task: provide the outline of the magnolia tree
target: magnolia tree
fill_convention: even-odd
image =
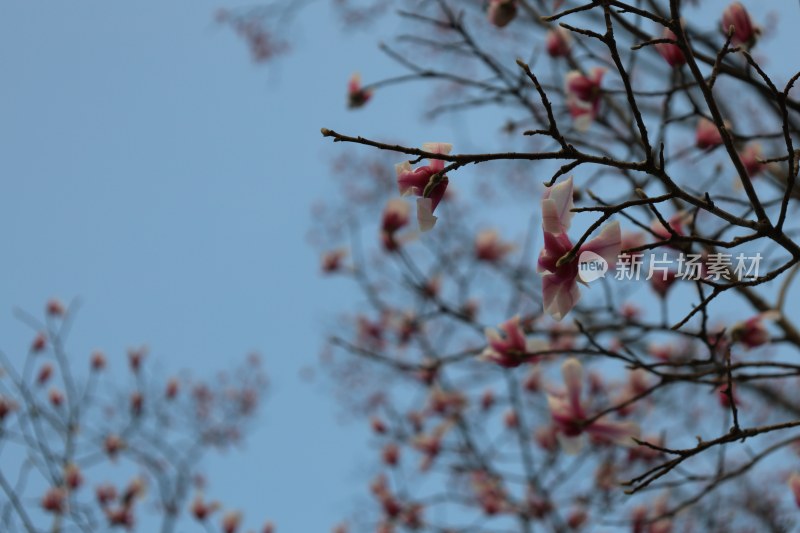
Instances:
[[[398,74],[386,80],[351,79],[348,106],[368,114],[384,94],[398,107],[415,105],[391,87],[415,81],[431,84],[428,118],[455,113],[466,127],[453,139],[430,139],[423,124],[411,139],[365,138],[356,131],[321,129],[324,138],[349,147],[335,163],[343,194],[318,207],[313,237],[323,250],[322,271],[352,280],[363,296],[353,312],[344,312],[333,329],[324,357],[348,407],[368,419],[374,432],[374,475],[365,501],[335,531],[527,532],[610,531],[661,533],[672,531],[787,531],[795,527],[800,495],[800,395],[797,391],[800,343],[792,284],[800,259],[795,204],[800,101],[793,88],[798,78],[789,53],[762,54],[774,32],[767,18],[756,20],[743,2],[671,0],[463,0],[397,1],[332,2],[350,24],[373,19],[387,9],[403,20],[401,36],[380,46]],[[219,20],[238,29],[260,61],[287,50],[288,22],[304,2],[220,13]],[[798,9],[794,2],[783,2],[774,9]]]
[[[239,368],[206,381],[187,375],[165,376],[150,363],[146,348],[131,349],[122,357],[98,351],[82,355],[70,352],[66,341],[76,311],[55,300],[48,302],[43,320],[21,312],[18,316],[32,328],[32,341],[27,354],[19,357],[0,353],[0,449],[4,465],[0,477],[0,530],[11,532],[91,532],[118,529],[172,532],[192,521],[202,530],[229,533],[245,531],[241,513],[205,497],[201,461],[208,451],[229,449],[242,441],[267,384],[257,356],[252,354]],[[272,532],[272,525],[266,524],[262,531]]]

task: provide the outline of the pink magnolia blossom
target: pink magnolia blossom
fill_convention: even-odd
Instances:
[[[338,272],[341,268],[343,259],[347,256],[347,251],[342,249],[338,249],[324,253],[321,259],[321,269],[323,273],[328,274]]]
[[[537,269],[542,275],[542,288],[544,311],[559,321],[574,308],[580,297],[578,282],[579,267],[577,259],[558,266],[558,261],[572,249],[573,245],[567,234],[573,215],[573,183],[571,177],[564,182],[546,190],[542,197],[542,210],[544,237],[544,247],[539,256]],[[615,221],[603,227],[598,236],[581,246],[577,255],[587,252],[592,252],[600,257],[613,269],[621,249],[621,233],[619,223]]]
[[[679,236],[684,236],[686,232],[685,224],[690,221],[690,216],[687,212],[681,211],[669,217],[666,222],[672,232],[658,219],[653,220],[650,227],[651,231],[662,240],[670,240],[673,236],[673,232]]]
[[[372,98],[373,91],[368,89],[364,89],[361,84],[361,79],[359,73],[354,73],[348,83],[348,108],[355,109],[362,107]]]
[[[102,371],[105,367],[107,362],[104,352],[97,350],[92,353],[91,358],[91,369],[94,371]]]
[[[650,280],[652,288],[661,299],[666,298],[669,291],[675,282],[679,279],[676,272],[673,270],[669,270],[662,272],[655,272],[653,276]]]
[[[753,22],[749,14],[743,5],[737,1],[728,6],[723,12],[721,25],[723,33],[727,35],[730,28],[733,27],[734,31],[731,42],[735,46],[742,46],[746,48],[751,48],[755,45],[761,30]]]
[[[503,488],[501,480],[483,470],[479,470],[472,473],[471,478],[471,485],[476,498],[484,513],[488,516],[493,516],[508,510],[509,506],[505,489]]]
[[[770,334],[764,322],[766,320],[776,320],[780,317],[780,313],[776,311],[770,311],[756,315],[747,320],[734,324],[731,328],[730,334],[733,341],[740,343],[748,348],[755,348],[768,343],[771,338]]]
[[[517,0],[490,0],[487,12],[487,16],[489,21],[498,28],[502,28],[508,25],[517,15]]]
[[[66,511],[67,503],[67,493],[65,489],[61,487],[53,487],[48,490],[43,497],[41,504],[43,509],[48,512],[55,514],[61,514]]]
[[[221,523],[221,528],[224,533],[236,533],[240,526],[242,518],[242,514],[237,511],[228,511],[223,517]]]
[[[514,368],[531,359],[534,352],[547,349],[547,344],[535,339],[527,340],[519,322],[519,316],[515,316],[498,326],[499,331],[493,328],[486,328],[485,333],[488,345],[480,355],[480,359],[493,362],[505,368]]]
[[[602,67],[596,67],[591,69],[588,76],[578,71],[572,71],[567,74],[565,82],[566,104],[569,111],[574,120],[575,128],[581,131],[587,130],[599,113],[602,95],[600,86],[606,70]]]
[[[701,117],[697,123],[696,132],[696,147],[704,150],[711,149],[724,143],[719,130],[714,122],[703,117]]]
[[[560,57],[564,57],[568,55],[572,46],[572,40],[571,32],[565,28],[559,26],[556,28],[548,31],[546,39],[546,48],[548,55],[555,58]]]
[[[215,501],[211,502],[205,501],[202,495],[199,494],[195,496],[190,508],[190,512],[195,519],[201,522],[205,521],[206,519],[220,508],[220,504]]]
[[[432,188],[429,197],[422,197],[431,177],[441,172],[445,166],[445,161],[431,158],[429,165],[412,169],[411,164],[406,161],[395,166],[399,191],[403,195],[411,195],[418,196],[417,203],[417,217],[421,231],[427,231],[433,228],[438,218],[432,214],[444,196],[448,185],[448,178],[444,175],[437,185]],[[450,153],[452,145],[445,143],[427,143],[422,145],[422,150],[431,153],[446,155]]]
[[[672,67],[679,67],[686,63],[686,59],[682,51],[678,45],[670,43],[659,43],[654,46],[658,52],[667,63]],[[677,41],[677,35],[668,28],[665,28],[661,38]]]
[[[398,446],[393,443],[389,443],[383,448],[382,453],[382,459],[385,464],[389,466],[395,466],[398,464],[400,455],[400,450]]]
[[[639,436],[638,426],[631,422],[614,422],[603,416],[587,424],[589,418],[581,398],[583,389],[583,368],[580,362],[574,358],[569,358],[562,365],[562,373],[566,389],[565,394],[548,394],[548,403],[553,423],[557,430],[558,439],[567,453],[576,453],[582,445],[581,438],[584,434],[588,434],[593,440],[599,442],[615,442],[621,444],[630,444],[631,437]]]
[[[749,177],[754,177],[756,176],[766,169],[766,165],[762,162],[762,149],[760,144],[756,143],[752,143],[747,145],[743,151],[738,154],[744,167]]]
[[[58,317],[63,316],[66,312],[65,306],[63,304],[60,300],[54,298],[48,301],[46,308],[47,314],[51,316]]]
[[[475,242],[475,257],[479,260],[491,263],[495,263],[500,261],[509,253],[514,250],[514,245],[501,240],[497,231],[493,230],[484,230],[477,234]]]

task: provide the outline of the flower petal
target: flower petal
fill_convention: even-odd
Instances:
[[[601,256],[608,264],[610,269],[614,267],[622,248],[622,242],[620,226],[618,221],[614,221],[605,226],[597,236],[582,246],[580,252],[588,251],[593,252]]]
[[[437,217],[433,215],[433,203],[431,198],[417,198],[417,217],[419,225],[421,231],[425,232],[430,230],[434,227],[437,220]]]
[[[542,225],[545,232],[556,234],[564,233],[569,229],[573,215],[572,210],[574,205],[573,198],[573,181],[571,176],[568,179],[561,183],[548,188],[544,192],[542,196],[541,206],[542,212]]]

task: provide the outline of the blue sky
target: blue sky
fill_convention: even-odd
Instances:
[[[0,280],[0,348],[11,354],[23,354],[31,333],[11,315],[15,305],[38,313],[48,297],[81,298],[83,306],[70,344],[78,357],[99,346],[121,365],[128,346],[146,343],[167,369],[193,368],[199,373],[225,368],[253,349],[263,352],[273,385],[257,429],[242,452],[209,459],[211,492],[242,509],[253,526],[270,517],[282,532],[325,531],[351,510],[352,495],[365,493],[365,428],[339,424],[333,398],[320,386],[302,382],[300,369],[316,365],[326,322],[353,301],[348,285],[319,278],[317,253],[306,243],[311,203],[333,192],[328,165],[337,148],[320,138],[320,126],[368,135],[391,133],[410,142],[453,138],[454,127],[448,121],[422,126],[415,118],[422,109],[421,88],[394,89],[378,95],[367,112],[351,113],[344,108],[344,88],[351,71],[360,69],[368,80],[398,72],[374,49],[380,37],[398,26],[396,20],[386,20],[373,32],[344,36],[323,2],[303,14],[293,55],[273,66],[253,65],[241,40],[211,23],[216,1],[157,2],[151,0],[133,3],[101,2],[5,2],[0,7],[0,148],[0,238],[4,276]]]
[[[273,385],[257,429],[243,451],[209,460],[210,493],[243,509],[253,526],[270,517],[285,531],[325,531],[348,512],[352,494],[364,491],[359,463],[365,443],[362,429],[337,423],[337,407],[322,386],[305,384],[298,376],[300,368],[316,365],[327,317],[340,310],[349,293],[347,286],[319,278],[317,253],[306,243],[311,203],[329,193],[328,167],[335,148],[322,140],[318,129],[324,125],[358,131],[369,119],[344,110],[344,89],[353,66],[347,55],[370,55],[376,38],[365,35],[343,41],[334,48],[319,47],[317,38],[341,39],[340,27],[327,25],[327,8],[305,12],[294,55],[274,66],[253,66],[243,43],[232,33],[211,23],[217,2],[6,2],[0,8],[0,61],[4,72],[0,92],[0,237],[4,274],[0,283],[0,348],[19,359],[30,341],[30,332],[11,315],[14,305],[39,313],[48,297],[79,298],[84,302],[70,343],[77,358],[100,346],[108,352],[112,364],[123,364],[126,347],[148,343],[153,358],[169,369],[191,368],[208,373],[228,367],[255,348],[263,353]]]

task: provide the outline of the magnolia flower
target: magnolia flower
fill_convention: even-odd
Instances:
[[[547,345],[542,341],[533,339],[526,340],[524,332],[519,324],[520,316],[515,316],[499,326],[500,332],[492,328],[486,328],[485,333],[488,345],[480,355],[479,359],[490,361],[506,368],[514,368],[531,359],[533,353],[547,349]]]
[[[765,320],[776,320],[781,317],[779,311],[770,311],[756,315],[747,320],[734,324],[730,331],[731,338],[734,342],[738,342],[751,349],[768,343],[771,338],[770,334],[764,323]]]
[[[738,154],[744,167],[749,177],[755,177],[763,171],[765,170],[766,166],[762,161],[762,149],[760,144],[756,143],[752,143],[747,145],[743,151]]]
[[[502,28],[509,24],[517,15],[517,0],[490,0],[487,12],[487,16],[489,21],[498,28]]]
[[[569,358],[562,364],[562,373],[566,389],[565,395],[548,394],[548,404],[553,422],[557,430],[557,436],[566,453],[576,453],[582,445],[581,437],[584,433],[591,436],[593,440],[603,442],[615,442],[621,444],[628,444],[631,438],[639,435],[638,426],[630,422],[613,422],[603,416],[591,422],[586,422],[590,419],[581,400],[583,384],[583,368],[580,362],[574,358]]]
[[[373,94],[372,90],[366,90],[362,88],[360,75],[358,73],[354,73],[350,79],[348,85],[348,108],[355,109],[362,107],[369,101]]]
[[[671,241],[674,236],[680,237],[686,235],[688,231],[687,225],[691,222],[692,218],[691,214],[685,211],[681,211],[674,214],[666,220],[667,224],[666,227],[660,219],[654,219],[651,224],[650,229],[652,233],[662,241]],[[673,244],[666,244],[667,247],[674,248],[680,250],[680,245],[677,243]]]
[[[727,35],[731,26],[735,30],[730,42],[735,46],[742,46],[746,48],[752,48],[756,43],[758,37],[761,31],[753,22],[749,14],[743,5],[738,1],[733,3],[724,10],[721,24],[723,33]]]
[[[235,533],[238,529],[240,525],[242,518],[241,512],[235,511],[228,511],[223,517],[221,523],[221,528],[224,533]]]
[[[389,443],[383,448],[382,453],[382,459],[385,464],[389,466],[396,466],[399,461],[400,451],[397,445],[393,443]]]
[[[448,178],[443,176],[430,192],[429,197],[424,197],[425,188],[429,183],[430,178],[444,170],[445,162],[437,159],[431,159],[429,165],[416,168],[412,170],[411,164],[406,161],[395,166],[399,191],[403,195],[411,195],[418,196],[417,205],[417,217],[421,231],[428,231],[435,225],[437,217],[433,216],[433,212],[444,196],[448,183]],[[453,145],[445,143],[427,143],[422,145],[422,150],[432,153],[446,155],[450,153]]]
[[[400,246],[395,237],[397,232],[408,224],[409,220],[410,208],[407,202],[402,199],[395,198],[388,201],[385,207],[382,215],[381,230],[381,236],[384,247],[387,251],[395,251]]]
[[[195,496],[190,509],[189,509],[195,519],[201,522],[210,516],[219,509],[219,502],[205,502],[202,495],[199,494]]]
[[[83,481],[83,476],[78,466],[73,463],[69,463],[64,469],[64,476],[63,474],[64,484],[71,490],[76,490],[82,485]]]
[[[665,298],[673,285],[679,278],[674,270],[665,270],[659,273],[655,273],[650,280],[652,288],[661,299]]]
[[[567,74],[565,82],[566,104],[569,111],[574,120],[575,128],[584,132],[598,115],[602,96],[600,86],[606,70],[603,66],[591,69],[588,76],[578,71],[572,71]]]
[[[342,266],[342,260],[347,256],[347,251],[342,249],[335,250],[329,251],[322,255],[321,262],[321,268],[322,272],[328,274],[336,272],[340,270]]]
[[[674,67],[682,65],[686,63],[686,59],[682,51],[678,45],[670,43],[659,43],[654,46],[658,52],[670,66]],[[677,41],[677,35],[668,28],[665,28],[661,38]]]
[[[701,116],[697,124],[696,133],[696,146],[701,149],[705,150],[710,149],[723,144],[723,140],[719,130],[715,123]]]
[[[92,353],[91,358],[91,369],[94,371],[101,371],[105,368],[106,364],[106,358],[104,352],[97,350]]]
[[[546,49],[548,54],[552,57],[564,57],[568,55],[571,49],[572,43],[572,37],[570,31],[565,28],[559,26],[556,28],[548,31],[546,39]]]
[[[579,266],[577,259],[560,265],[557,261],[573,249],[573,245],[567,234],[573,215],[573,183],[571,177],[564,182],[547,189],[541,199],[544,236],[544,246],[539,257],[537,270],[542,274],[542,291],[544,310],[559,322],[577,303],[580,298],[578,283]],[[609,269],[613,268],[621,249],[621,233],[619,223],[615,221],[603,227],[598,236],[582,245],[578,251],[578,258],[582,253],[590,252],[602,258],[608,265]]]
[[[501,240],[497,231],[493,230],[484,230],[477,234],[475,242],[475,255],[476,259],[492,263],[502,260],[504,256],[511,252],[514,248],[513,244],[507,243]]]
[[[60,487],[53,487],[48,490],[43,497],[41,503],[43,509],[48,512],[55,514],[61,514],[66,510],[67,498],[67,493],[65,489]]]
[[[66,311],[64,305],[60,300],[56,299],[52,299],[48,301],[46,308],[47,314],[51,316],[57,316],[59,317],[64,315]]]

